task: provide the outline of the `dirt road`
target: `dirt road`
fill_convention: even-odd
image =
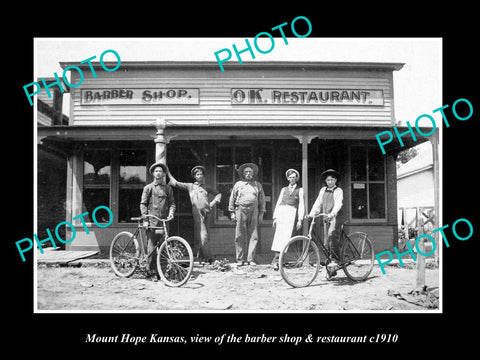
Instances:
[[[412,296],[408,293],[415,288],[415,279],[416,271],[414,267],[406,268],[391,266],[386,267],[386,275],[382,274],[380,269],[376,264],[368,280],[358,283],[353,283],[340,271],[333,280],[327,281],[323,268],[314,284],[305,288],[292,288],[285,283],[278,272],[265,265],[236,267],[224,272],[195,264],[192,277],[187,284],[179,288],[166,287],[161,281],[155,282],[148,279],[141,273],[135,273],[131,278],[120,278],[115,275],[107,263],[102,262],[78,267],[62,267],[39,265],[37,269],[37,298],[38,310],[67,310],[162,311],[166,310],[181,311],[272,311],[343,311],[348,310],[361,311],[365,310],[380,311],[400,310],[415,311],[435,310],[435,297],[438,296],[439,274],[438,268],[427,268],[426,273],[426,284],[429,290],[427,295]]]

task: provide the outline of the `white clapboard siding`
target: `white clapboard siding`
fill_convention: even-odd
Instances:
[[[210,77],[204,76],[209,73],[199,71],[190,76],[186,77],[180,73],[159,76],[158,72],[126,73],[111,73],[104,77],[99,75],[96,79],[85,77],[81,86],[71,89],[72,103],[72,116],[73,126],[104,126],[113,125],[137,126],[149,125],[160,117],[167,119],[170,123],[185,126],[302,126],[323,125],[346,126],[390,126],[393,122],[391,72],[380,72],[356,73],[352,77],[352,72],[325,74],[314,76],[296,76],[295,72],[289,72],[287,77],[277,70],[277,76],[270,74],[266,76],[249,76],[248,72],[240,77],[220,77],[217,73]],[[231,88],[315,89],[340,89],[383,90],[384,106],[310,105],[231,105]],[[126,88],[199,88],[199,104],[191,105],[80,105],[80,91],[82,89]]]

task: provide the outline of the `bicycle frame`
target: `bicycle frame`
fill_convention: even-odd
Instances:
[[[163,230],[164,234],[163,235],[163,239],[168,240],[168,230],[166,224],[168,220],[159,218],[153,215],[148,214],[145,216],[155,218],[160,221],[161,221],[163,225],[159,227],[145,226],[141,223],[144,219],[142,217],[132,218],[132,220],[136,220],[138,222],[137,227],[133,234],[132,238],[136,238],[139,242],[139,246],[140,250],[139,259],[141,261],[147,259],[152,256],[152,253],[160,247],[161,241],[158,242],[155,248],[151,252],[147,254],[145,250],[145,244],[143,240],[142,229],[152,229],[157,230],[155,229]],[[169,248],[166,249],[169,251]]]
[[[112,242],[110,249],[110,258],[111,266],[116,275],[123,277],[130,277],[138,268],[149,271],[150,275],[155,266],[157,278],[161,278],[168,286],[180,286],[186,283],[191,275],[193,268],[193,254],[190,245],[186,240],[179,236],[169,236],[166,222],[172,219],[161,219],[153,215],[147,215],[147,217],[155,218],[160,222],[159,226],[150,226],[142,224],[146,217],[135,217],[130,220],[138,222],[135,232],[123,231],[116,235]],[[157,242],[148,253],[145,249],[145,244],[143,238],[142,229],[150,231],[149,235],[156,230],[161,230],[160,235],[164,238]],[[155,265],[153,263],[153,256],[156,251]]]
[[[372,245],[366,233],[358,232],[347,234],[344,228],[345,223],[342,224],[340,229],[339,250],[337,254],[332,248],[330,241],[322,241],[320,234],[316,234],[313,230],[316,222],[315,218],[327,214],[320,214],[312,219],[307,235],[298,235],[291,238],[280,254],[279,269],[282,277],[291,287],[302,287],[310,285],[315,279],[319,272],[320,266],[326,266],[326,279],[329,280],[336,275],[338,269],[342,269],[345,273],[347,277],[354,281],[358,281],[365,280],[372,270],[374,254]],[[324,239],[327,235],[325,230]],[[321,256],[320,251],[324,254]]]
[[[315,219],[318,217],[328,215],[326,214],[322,213],[315,217],[314,217],[310,225],[308,234],[307,236],[310,241],[314,241],[321,249],[329,261],[332,261],[332,252],[313,232],[314,225],[315,223]],[[358,257],[362,254],[358,250],[344,230],[345,222],[341,226],[340,232],[339,243],[342,244],[346,241],[348,241],[350,247],[354,250],[354,254]],[[349,264],[352,260],[338,264],[341,268],[342,267]],[[308,250],[309,242],[306,247]],[[324,237],[326,232],[324,231]],[[338,259],[341,260],[343,259]]]
[[[317,246],[319,246],[329,261],[331,261],[331,254],[330,250],[326,247],[323,241],[319,241],[322,240],[318,238],[318,236],[313,233],[313,229],[315,224],[315,219],[318,217],[328,215],[323,213],[322,213],[315,217],[313,218],[309,228],[309,231],[307,237],[308,237],[310,241],[314,241]],[[307,247],[308,249],[309,244],[308,242]],[[342,229],[343,231],[343,227],[342,225]]]
[[[300,258],[297,262],[298,263],[302,263],[306,261],[308,256],[309,256],[308,251],[310,245],[310,241],[314,241],[315,244],[320,245],[321,248],[324,253],[327,257],[329,261],[331,261],[330,254],[330,252],[329,252],[321,241],[318,241],[317,237],[313,234],[313,228],[315,223],[315,219],[318,217],[328,215],[324,213],[321,213],[312,219],[307,236],[308,241],[303,247],[302,254]]]

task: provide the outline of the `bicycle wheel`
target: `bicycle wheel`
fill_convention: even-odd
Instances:
[[[283,279],[292,287],[304,287],[310,285],[315,279],[318,274],[320,266],[320,258],[318,248],[314,241],[305,236],[296,236],[291,239],[280,253],[279,262],[279,271]]]
[[[352,281],[361,281],[366,279],[373,269],[374,261],[374,253],[372,244],[367,235],[367,234],[360,232],[355,232],[347,236],[341,250],[341,261],[343,265],[343,271]]]
[[[162,243],[157,254],[157,268],[161,278],[167,285],[176,287],[181,286],[187,282],[191,275],[193,268],[193,254],[190,246],[187,241],[180,237],[176,236],[172,236]]]
[[[110,247],[110,260],[111,266],[116,275],[123,277],[128,277],[132,275],[138,266],[138,258],[140,251],[137,239],[130,232],[124,231],[116,235],[113,240]]]

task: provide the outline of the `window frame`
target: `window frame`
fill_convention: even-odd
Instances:
[[[369,157],[369,150],[377,148],[373,144],[357,143],[353,143],[348,145],[348,153],[349,185],[349,212],[351,223],[359,224],[368,223],[388,223],[388,212],[387,167],[387,162],[385,157],[382,157],[383,165],[383,180],[370,180]],[[384,210],[385,214],[383,218],[371,218],[370,207],[371,209],[370,184],[384,184]],[[353,201],[353,188],[354,184],[365,184],[366,189],[367,209],[367,218],[355,218],[352,211]],[[366,170],[366,180],[352,180],[352,148],[356,147],[361,147],[365,156],[364,158]]]
[[[96,147],[84,147],[81,152],[80,161],[80,169],[79,174],[81,178],[80,201],[80,205],[81,213],[88,211],[85,207],[84,194],[85,189],[107,189],[108,191],[109,202],[108,206],[112,212],[114,216],[113,224],[115,223],[117,218],[116,214],[113,211],[112,206],[114,202],[112,192],[112,187],[114,180],[114,172],[113,155],[114,151],[111,147],[101,146]],[[110,169],[109,184],[85,184],[85,153],[89,151],[103,151],[110,153]],[[94,222],[85,220],[85,224],[92,226]],[[91,213],[89,213],[89,217],[91,217]],[[105,203],[100,205],[106,205]],[[79,214],[75,215],[78,216]]]
[[[148,151],[146,148],[136,147],[127,148],[122,146],[114,149],[115,154],[113,157],[117,159],[114,163],[116,167],[115,170],[117,172],[116,177],[116,181],[113,187],[117,187],[115,201],[116,207],[115,211],[116,215],[116,224],[134,224],[135,222],[131,221],[130,217],[123,222],[120,221],[120,191],[123,189],[139,189],[143,190],[145,186],[149,183],[148,170]],[[123,151],[145,151],[145,184],[120,184],[121,175],[120,177],[121,172],[120,153]],[[140,209],[140,198],[138,200],[138,209]],[[140,210],[138,212],[140,216]]]
[[[131,221],[119,222],[120,198],[120,189],[130,189],[134,188],[141,189],[152,180],[148,170],[148,164],[153,162],[153,153],[151,153],[147,143],[144,144],[139,142],[130,144],[120,143],[115,143],[107,145],[93,142],[94,143],[86,143],[79,149],[78,164],[78,178],[79,193],[77,198],[82,212],[84,212],[84,190],[89,188],[104,189],[108,189],[109,193],[109,204],[101,204],[108,206],[112,212],[114,218],[111,226],[122,227],[130,227],[135,223]],[[120,184],[120,152],[129,150],[146,151],[146,162],[145,166],[146,176],[146,184]],[[92,151],[103,151],[101,150],[110,152],[110,181],[108,185],[104,184],[84,184],[84,178],[85,152]],[[94,221],[84,221],[89,228],[94,225]],[[75,220],[75,226],[81,225],[80,220]],[[140,203],[140,199],[138,199],[138,207]],[[74,217],[80,214],[73,214]]]

